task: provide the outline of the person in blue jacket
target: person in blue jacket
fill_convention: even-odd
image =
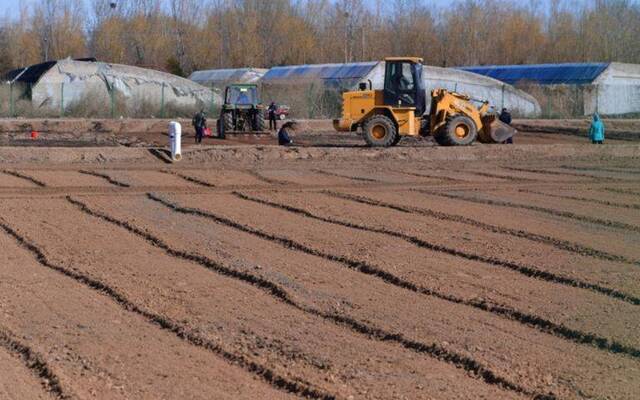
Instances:
[[[590,127],[589,135],[591,140],[593,144],[603,144],[605,137],[605,130],[604,125],[602,121],[597,113],[595,113]]]
[[[293,141],[291,136],[297,128],[297,121],[289,121],[284,124],[281,128],[278,133],[278,144],[282,146],[289,146],[293,145]]]

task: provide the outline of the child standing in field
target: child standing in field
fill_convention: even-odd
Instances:
[[[593,144],[603,144],[605,137],[605,130],[604,125],[602,121],[597,113],[595,113],[590,127],[589,135],[591,140]]]

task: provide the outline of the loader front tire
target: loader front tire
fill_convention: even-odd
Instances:
[[[375,115],[366,120],[363,126],[364,138],[368,145],[374,147],[388,147],[397,144],[399,140],[399,135],[394,122],[389,118],[383,115]]]
[[[476,139],[478,134],[476,125],[472,119],[463,115],[449,117],[446,124],[442,127],[434,134],[434,138],[439,145],[446,146],[463,146],[472,144]]]

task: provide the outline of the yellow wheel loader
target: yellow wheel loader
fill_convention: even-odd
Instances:
[[[361,129],[368,145],[373,146],[386,147],[396,145],[402,136],[423,136],[432,135],[438,144],[446,146],[469,145],[478,140],[483,143],[500,143],[514,135],[516,130],[498,120],[497,115],[489,112],[489,105],[487,101],[482,101],[480,106],[476,106],[477,101],[465,95],[438,89],[432,90],[430,112],[426,115],[426,92],[422,75],[423,67],[421,58],[404,57],[385,58],[385,77],[383,90],[373,90],[371,82],[358,85],[360,90],[343,93],[342,119],[333,120],[336,131],[353,132]]]

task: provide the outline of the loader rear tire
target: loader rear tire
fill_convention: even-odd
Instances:
[[[375,115],[366,120],[363,126],[364,138],[368,145],[374,147],[388,147],[397,144],[399,140],[399,135],[394,122],[389,118],[383,115]]]
[[[472,144],[476,139],[478,134],[476,126],[472,119],[463,115],[450,117],[447,121],[447,123],[434,134],[434,138],[439,145],[446,146],[463,146]]]

